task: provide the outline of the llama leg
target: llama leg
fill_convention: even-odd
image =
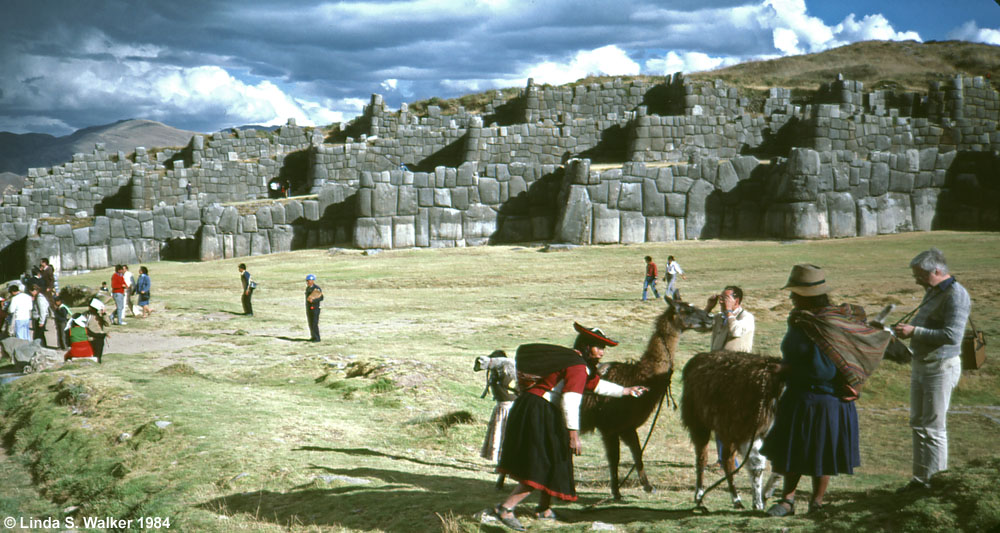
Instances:
[[[783,483],[783,477],[781,474],[772,471],[768,481],[765,486],[763,492],[763,496],[764,500],[772,498],[777,487]]]
[[[750,469],[750,475],[752,491],[752,500],[753,510],[764,510],[763,485],[763,476],[766,464],[766,460],[760,453],[760,448],[762,445],[762,439],[754,439],[752,446],[742,445],[745,449],[743,456],[747,467]]]
[[[622,500],[619,485],[618,468],[620,460],[620,447],[618,435],[608,434],[602,432],[601,435],[605,449],[610,473],[610,482],[612,495],[615,500]]]
[[[704,484],[704,472],[708,459],[708,455],[709,433],[704,435],[691,435],[696,457],[696,483],[694,499],[696,505],[700,507],[705,493]]]
[[[621,440],[627,445],[631,453],[637,474],[641,484],[646,492],[653,492],[654,488],[648,480],[642,457],[642,451],[637,432],[634,430],[627,431],[621,436]]]
[[[735,469],[736,444],[724,440],[723,445],[723,466],[728,487],[731,495],[734,508],[739,509],[744,508],[740,497],[735,487],[733,476],[733,472]]]

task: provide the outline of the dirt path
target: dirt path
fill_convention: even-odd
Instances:
[[[123,354],[128,355],[151,352],[169,353],[205,343],[210,341],[189,337],[180,337],[172,335],[151,335],[147,333],[139,333],[123,332],[113,329],[105,347],[105,354]]]

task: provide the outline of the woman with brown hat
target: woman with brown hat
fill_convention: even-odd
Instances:
[[[519,482],[504,502],[494,508],[493,513],[506,526],[519,531],[525,529],[514,513],[514,508],[537,489],[541,495],[535,519],[554,521],[557,517],[550,507],[552,497],[567,501],[576,501],[572,456],[582,454],[582,446],[578,435],[581,401],[584,390],[607,396],[641,396],[647,389],[641,386],[625,387],[600,379],[595,366],[603,356],[605,347],[618,345],[599,329],[573,324],[578,333],[573,349],[549,344],[527,344],[517,347],[516,363],[519,393],[510,411],[504,437],[498,470]]]
[[[821,510],[831,475],[850,474],[860,463],[858,418],[854,403],[857,393],[846,384],[862,382],[864,377],[842,375],[846,367],[857,373],[861,367],[870,373],[880,360],[890,337],[886,332],[866,326],[863,308],[848,304],[832,306],[828,296],[830,290],[821,267],[809,264],[794,265],[786,285],[794,307],[789,316],[787,332],[781,343],[782,361],[780,372],[785,376],[786,388],[777,405],[774,424],[764,441],[761,451],[771,462],[773,471],[784,475],[782,498],[767,511],[769,515],[778,517],[795,514],[795,488],[803,474],[812,477],[812,497],[809,503],[809,512]],[[863,363],[849,366],[860,359]]]

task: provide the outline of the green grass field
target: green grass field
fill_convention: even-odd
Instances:
[[[975,302],[973,318],[992,340],[1000,337],[994,299],[1000,295],[1000,234],[936,232],[814,242],[716,241],[585,247],[543,254],[537,246],[390,251],[367,256],[353,249],[334,254],[319,250],[205,263],[149,263],[155,314],[114,329],[103,366],[69,366],[20,379],[0,389],[0,433],[8,458],[0,463],[0,475],[16,482],[0,484],[0,511],[6,515],[63,517],[63,509],[76,506],[71,516],[163,517],[178,531],[500,531],[498,524],[480,524],[474,514],[500,501],[490,464],[477,454],[493,402],[479,398],[485,375],[471,371],[474,357],[528,342],[572,343],[574,321],[601,328],[622,344],[609,350],[605,360],[639,358],[663,301],[639,302],[646,254],[663,267],[668,253],[676,256],[688,275],[680,284],[684,299],[699,303],[728,283],[740,284],[746,292],[744,306],[757,316],[756,350],[777,356],[790,302],[781,288],[793,263],[810,262],[825,267],[835,300],[862,304],[873,313],[887,303],[899,304],[895,319],[918,303],[922,292],[909,275],[908,260],[931,245],[942,249]],[[862,436],[862,465],[855,475],[832,479],[826,515],[771,519],[750,511],[733,511],[724,489],[707,496],[708,513],[693,510],[694,456],[676,412],[664,408],[646,451],[647,469],[658,492],[645,494],[632,478],[624,485],[625,502],[611,502],[600,438],[589,434],[576,464],[580,502],[558,507],[562,520],[551,527],[526,520],[529,527],[588,532],[595,521],[633,532],[742,530],[851,531],[987,530],[1000,524],[1000,386],[996,351],[983,370],[965,374],[954,395],[950,424],[952,469],[929,496],[896,496],[893,491],[908,480],[911,456],[907,421],[909,367],[888,361],[875,374],[858,404]],[[304,276],[314,272],[326,295],[321,320],[323,343],[309,343],[303,308]],[[241,317],[237,263],[245,262],[260,286],[254,298],[256,318]],[[681,339],[678,366],[708,346],[708,335],[688,331]],[[61,284],[97,287],[111,270],[61,278]],[[737,481],[746,501],[750,485],[742,474]],[[622,475],[632,462],[625,454]]]

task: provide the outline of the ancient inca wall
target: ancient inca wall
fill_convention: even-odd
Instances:
[[[53,169],[32,169],[27,188],[0,204],[0,258],[58,256],[62,268],[102,268],[107,264],[164,258],[228,258],[334,244],[360,247],[463,246],[489,243],[550,240],[590,244],[724,237],[829,238],[943,228],[999,229],[1000,137],[997,127],[1000,98],[985,79],[959,77],[924,94],[865,90],[863,84],[842,78],[823,86],[810,103],[794,104],[789,89],[773,88],[763,103],[763,115],[748,112],[748,100],[722,83],[693,83],[678,74],[659,84],[617,81],[566,88],[528,87],[509,101],[496,94],[483,116],[460,111],[446,116],[434,105],[420,118],[405,107],[390,113],[379,96],[331,143],[319,131],[290,123],[274,132],[237,131],[195,136],[187,147],[110,155],[101,146]],[[291,183],[294,194],[313,192],[316,198],[269,200],[275,183]],[[590,161],[628,161],[612,170],[590,172]]]

